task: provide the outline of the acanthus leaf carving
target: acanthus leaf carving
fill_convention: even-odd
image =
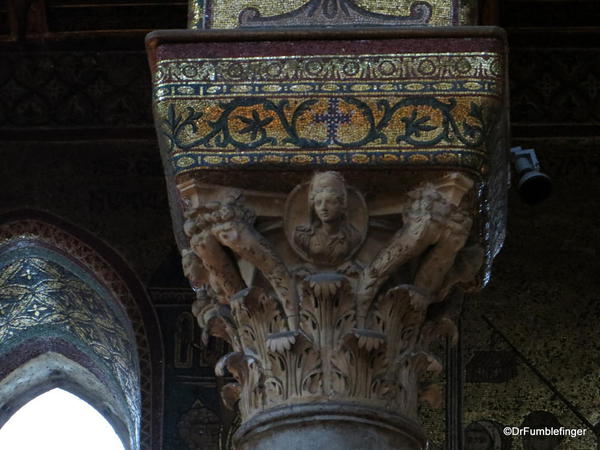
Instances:
[[[215,307],[209,310],[204,318],[206,325],[206,330],[211,335],[223,339],[231,345],[237,344],[238,338],[239,340],[237,326],[234,324],[230,309],[227,305],[215,305]]]
[[[281,194],[242,190],[211,185],[190,184],[180,187],[187,207],[185,228],[190,240],[190,249],[182,253],[184,267],[198,298],[191,309],[206,332],[226,339],[234,350],[219,362],[217,373],[231,372],[239,385],[228,386],[224,393],[228,405],[238,404],[244,421],[266,409],[285,404],[338,400],[362,403],[403,412],[410,417],[416,416],[420,377],[426,372],[441,371],[441,364],[429,349],[433,340],[443,337],[456,338],[456,327],[443,307],[439,307],[455,285],[470,286],[484,260],[480,245],[471,240],[473,224],[467,195],[474,182],[464,175],[452,173],[422,184],[397,197],[397,206],[371,200],[372,205],[382,204],[393,217],[403,217],[394,234],[375,252],[361,252],[361,246],[368,245],[367,233],[378,233],[368,229],[369,206],[358,190],[347,185],[338,172],[322,172],[292,191],[284,204]],[[255,228],[255,223],[264,214],[276,225]],[[435,403],[435,389],[421,390],[422,397]],[[241,276],[248,266],[253,267],[253,277]]]
[[[228,370],[241,386],[238,404],[241,412],[244,416],[248,415],[253,411],[260,409],[264,406],[263,387],[264,378],[259,361],[252,356],[239,352],[230,352],[221,358],[217,363],[215,367],[215,373],[219,376],[224,376]],[[230,399],[223,399],[230,403],[235,400],[235,396]],[[229,391],[230,394],[235,394],[235,391]]]

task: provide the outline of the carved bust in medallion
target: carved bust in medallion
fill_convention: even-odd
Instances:
[[[308,184],[303,184],[290,193],[286,206],[286,233],[291,246],[305,260],[319,266],[335,267],[348,260],[358,249],[364,240],[368,220],[366,206],[362,197],[356,190],[347,187],[343,177],[338,172],[328,171],[329,172],[316,173]]]

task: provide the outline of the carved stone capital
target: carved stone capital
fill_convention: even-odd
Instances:
[[[433,303],[441,303],[454,286],[474,284],[483,260],[483,251],[473,233],[473,180],[459,173],[447,173],[418,184],[408,191],[375,195],[367,201],[359,189],[347,185],[341,172],[318,172],[288,193],[255,191],[189,181],[178,186],[185,206],[185,228],[191,247],[182,253],[184,270],[198,294],[192,310],[205,333],[227,340],[232,350],[217,363],[217,374],[231,373],[237,382],[223,388],[224,403],[239,408],[244,423],[286,406],[348,404],[371,411],[391,411],[409,421],[416,421],[420,392],[428,402],[438,403],[437,390],[419,387],[419,381],[425,372],[440,372],[442,365],[428,349],[436,338],[456,335],[455,326],[442,307],[430,308]],[[282,423],[292,419],[287,412]]]
[[[220,19],[216,9],[226,6],[229,25],[255,29],[175,33],[156,32],[147,39],[153,76],[153,105],[184,269],[197,296],[193,308],[205,340],[211,335],[227,340],[232,350],[216,365],[217,372],[237,379],[222,390],[224,403],[240,411],[242,421],[235,448],[303,450],[317,448],[417,450],[426,446],[416,418],[419,399],[438,404],[440,390],[425,384],[424,373],[440,371],[441,365],[431,351],[431,343],[440,336],[457,336],[450,314],[453,287],[469,288],[484,285],[503,239],[506,198],[508,132],[505,36],[497,28],[321,27],[329,22],[360,24],[410,23],[447,24],[439,12],[454,23],[462,13],[441,6],[448,2],[411,2],[374,13],[366,4],[343,0],[306,0],[304,6],[282,4],[282,9],[242,2],[192,2],[213,10],[205,15],[192,10],[193,23],[216,26]],[[265,24],[296,25],[307,22],[322,29],[263,30]]]

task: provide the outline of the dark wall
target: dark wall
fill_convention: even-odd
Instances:
[[[586,436],[565,439],[539,448],[582,449],[596,448],[598,440],[590,428],[600,421],[598,372],[600,364],[597,324],[600,319],[599,274],[600,237],[596,231],[600,222],[600,63],[600,30],[597,25],[600,12],[597,2],[573,1],[509,1],[503,3],[502,20],[508,31],[510,50],[512,144],[536,149],[544,171],[553,178],[554,194],[547,201],[532,207],[521,202],[513,187],[510,195],[507,236],[504,248],[496,260],[491,283],[479,296],[466,300],[463,317],[464,406],[464,426],[476,421],[493,421],[502,432],[502,426],[520,426],[528,415],[535,411],[548,411],[566,428],[587,428]],[[513,449],[530,448],[520,437],[504,438],[503,446],[511,444]],[[549,427],[552,422],[548,415],[538,415]]]

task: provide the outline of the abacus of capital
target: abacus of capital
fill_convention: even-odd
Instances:
[[[229,30],[200,29],[154,32],[146,39],[153,76],[155,118],[170,193],[174,227],[181,249],[184,271],[197,295],[192,309],[205,338],[211,335],[226,340],[231,350],[215,366],[217,375],[231,374],[236,381],[222,388],[223,403],[240,412],[242,423],[235,436],[236,449],[424,449],[427,443],[416,414],[422,398],[436,403],[436,390],[420,383],[425,372],[439,372],[443,367],[429,347],[435,339],[457,336],[449,299],[454,289],[475,290],[485,284],[493,258],[502,244],[507,177],[506,46],[501,29],[468,26],[444,27],[429,26],[442,2],[414,2],[407,16],[392,16],[367,11],[348,1],[312,1],[298,10],[270,16],[241,5],[238,28]],[[190,3],[190,28],[207,28],[208,6]],[[310,28],[307,17],[328,28]]]

